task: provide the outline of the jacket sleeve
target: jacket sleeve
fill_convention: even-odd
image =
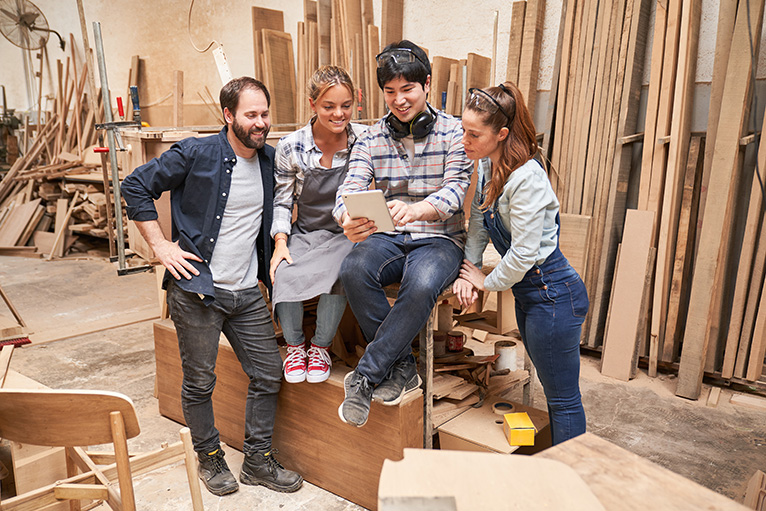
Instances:
[[[123,180],[120,188],[121,194],[125,199],[127,206],[126,210],[129,219],[136,221],[145,221],[156,220],[158,217],[154,202],[165,191],[173,189],[182,184],[188,172],[188,162],[191,158],[190,152],[193,148],[184,140],[175,144],[167,151],[160,156],[135,169],[132,173]]]

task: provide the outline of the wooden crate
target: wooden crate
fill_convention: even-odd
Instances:
[[[398,406],[388,407],[373,403],[367,424],[360,429],[340,422],[337,410],[344,397],[342,381],[349,368],[342,364],[334,366],[330,379],[322,384],[283,384],[280,392],[273,444],[279,451],[278,459],[288,468],[296,470],[309,482],[369,509],[377,507],[377,491],[381,468],[385,459],[400,460],[406,447],[422,447],[422,392],[413,392]],[[213,397],[217,428],[223,441],[239,450],[243,447],[245,405],[248,381],[231,347],[222,337],[216,369],[217,382]],[[184,423],[180,399],[182,373],[175,328],[170,320],[155,322],[154,328],[157,383],[160,414],[178,422]]]

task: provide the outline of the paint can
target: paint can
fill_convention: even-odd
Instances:
[[[499,356],[495,363],[495,370],[498,371],[505,369],[509,369],[511,371],[517,371],[517,345],[515,341],[509,340],[502,340],[495,343],[495,354]]]
[[[454,352],[460,352],[463,350],[465,342],[465,335],[463,332],[456,330],[452,330],[447,333],[447,338],[446,347],[447,351]]]

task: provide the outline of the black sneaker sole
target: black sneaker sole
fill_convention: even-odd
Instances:
[[[221,488],[215,489],[210,487],[206,481],[200,477],[203,484],[210,493],[217,496],[222,496],[237,492],[240,486],[235,481],[233,485],[228,486]]]
[[[274,491],[285,493],[291,493],[297,491],[302,485],[303,481],[302,477],[292,485],[288,486],[280,486],[266,480],[259,479],[242,472],[240,475],[240,482],[243,484],[253,486],[262,485]]]
[[[385,401],[381,399],[376,399],[373,393],[373,399],[385,406],[396,406],[403,400],[404,396],[420,388],[422,384],[422,380],[419,375],[420,374],[415,374],[414,378],[416,382],[415,384],[412,383],[413,379],[407,382],[403,388],[401,393],[394,400]]]

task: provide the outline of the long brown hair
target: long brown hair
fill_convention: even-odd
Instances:
[[[465,108],[481,114],[486,125],[493,129],[496,134],[503,128],[508,128],[509,133],[502,145],[502,151],[497,165],[493,166],[490,180],[485,186],[483,191],[485,199],[481,207],[484,211],[492,206],[502,192],[511,173],[535,156],[538,150],[536,139],[536,133],[531,115],[525,103],[522,93],[514,83],[508,81],[497,87],[489,87],[471,95],[466,103]],[[495,100],[497,104],[492,103],[485,95]]]

